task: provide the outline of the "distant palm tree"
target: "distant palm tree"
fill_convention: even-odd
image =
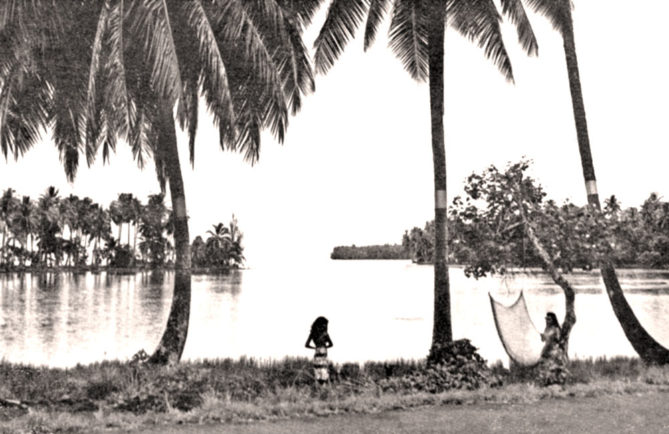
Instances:
[[[124,216],[122,205],[120,199],[120,193],[119,198],[111,202],[109,206],[109,213],[112,221],[117,227],[118,231],[118,235],[117,239],[118,241],[118,245],[121,245],[122,227]]]
[[[168,184],[175,218],[176,269],[172,305],[163,337],[150,360],[157,363],[173,363],[179,360],[186,340],[190,307],[190,256],[188,220],[184,186],[177,147],[175,122],[188,131],[190,159],[193,164],[199,100],[203,98],[218,129],[222,148],[242,151],[248,160],[255,161],[259,157],[261,131],[267,128],[282,142],[290,114],[300,110],[301,96],[314,88],[310,60],[301,39],[304,27],[314,12],[294,9],[299,2],[272,0],[257,1],[145,0],[93,0],[86,2],[56,2],[52,0],[35,0],[28,2],[0,2],[0,80],[3,98],[0,107],[0,151],[21,155],[37,141],[41,130],[50,127],[69,180],[75,177],[82,148],[90,164],[100,150],[105,160],[114,149],[119,137],[127,140],[140,167],[151,154],[162,187]]]
[[[102,257],[100,245],[100,242],[103,238],[110,237],[111,227],[111,219],[109,213],[103,208],[97,204],[92,204],[89,214],[89,223],[88,228],[91,239],[95,240],[93,250],[93,257],[92,264],[96,266],[100,265]]]
[[[39,215],[38,235],[39,241],[38,243],[40,262],[49,266],[48,259],[53,256],[52,264],[58,265],[62,254],[62,238],[57,235],[61,232],[62,218],[60,208],[60,199],[58,190],[51,185],[39,199],[37,208]]]
[[[466,37],[475,41],[495,63],[508,80],[512,80],[512,67],[502,39],[500,24],[501,17],[493,0],[331,0],[326,19],[315,42],[315,64],[317,72],[325,72],[330,69],[366,15],[364,42],[365,50],[373,43],[379,23],[392,7],[389,33],[390,46],[413,79],[420,81],[429,80],[432,147],[434,174],[435,207],[434,274],[434,315],[432,345],[453,341],[450,308],[450,290],[447,260],[448,254],[446,163],[443,120],[444,112],[444,37],[447,22]],[[520,0],[501,0],[502,9],[517,27],[521,46],[530,53],[535,53],[537,49],[536,41]]]
[[[597,212],[602,211],[597,188],[594,166],[591,151],[585,110],[576,51],[572,14],[572,0],[527,0],[528,4],[538,12],[544,15],[550,20],[554,27],[562,36],[568,76],[579,151],[588,203]],[[607,258],[603,262],[600,269],[611,305],[629,341],[640,356],[646,361],[656,363],[669,363],[669,350],[661,345],[650,336],[639,322],[625,298],[612,262],[611,258]]]
[[[14,190],[10,188],[5,190],[0,198],[0,226],[2,230],[2,242],[0,250],[0,262],[4,262],[6,258],[6,252],[7,240],[12,218],[13,218],[17,205],[17,199],[14,195]]]
[[[19,240],[28,254],[31,254],[33,249],[32,243],[34,239],[34,235],[37,229],[39,222],[38,216],[36,212],[34,203],[31,201],[29,196],[23,196],[15,215],[14,222],[14,226]]]

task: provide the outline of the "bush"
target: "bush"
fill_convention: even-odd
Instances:
[[[477,349],[466,339],[444,344],[433,346],[430,351],[427,364],[423,367],[419,367],[412,373],[398,377],[384,379],[377,382],[383,391],[402,391],[407,392],[422,391],[432,393],[438,393],[452,389],[463,389],[472,390],[485,386],[501,386],[501,379],[493,373],[487,365],[485,360],[478,354]]]

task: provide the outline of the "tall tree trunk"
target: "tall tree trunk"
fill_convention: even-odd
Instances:
[[[563,32],[563,43],[568,73],[571,96],[579,149],[588,202],[591,207],[597,211],[601,211],[601,206],[598,194],[594,169],[590,148],[585,109],[583,99],[576,53],[571,10],[567,6],[568,19]],[[612,262],[606,259],[600,269],[612,308],[626,336],[633,347],[643,360],[652,363],[669,363],[669,351],[652,338],[640,323],[625,298]]]
[[[175,272],[175,279],[172,303],[165,331],[157,348],[148,362],[160,364],[176,364],[181,357],[185,344],[188,332],[191,296],[191,260],[189,238],[188,218],[186,208],[184,187],[178,153],[176,134],[171,105],[163,103],[160,108],[159,131],[159,150],[166,164],[166,170],[174,213],[174,234],[176,251]]]
[[[134,261],[136,252],[136,246],[138,231],[138,225],[137,221],[135,221],[133,227],[134,225],[133,242],[132,248],[133,254],[133,263],[134,265]]]
[[[446,162],[444,128],[444,43],[446,2],[442,0],[435,0],[431,3],[430,20],[428,34],[429,64],[429,81],[431,120],[431,137],[433,157],[435,198],[435,231],[434,254],[434,312],[432,346],[453,341],[452,332],[448,263],[447,228],[447,199]]]
[[[122,227],[123,223],[121,220],[118,225],[118,241],[119,247],[120,247],[122,243],[121,239],[122,235]]]

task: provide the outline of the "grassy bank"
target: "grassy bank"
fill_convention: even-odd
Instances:
[[[271,362],[259,362],[252,360],[221,360],[184,363],[174,368],[145,366],[131,363],[107,362],[68,369],[57,369],[0,363],[0,397],[4,402],[0,409],[0,427],[3,432],[88,432],[94,429],[119,428],[130,429],[148,425],[183,423],[236,422],[321,416],[346,413],[366,413],[438,404],[519,403],[554,398],[586,397],[603,395],[669,391],[669,367],[650,367],[635,359],[610,359],[575,361],[570,364],[571,381],[563,386],[537,387],[527,372],[509,371],[500,366],[491,367],[498,381],[496,387],[483,386],[475,389],[432,390],[412,383],[426,367],[421,361],[401,361],[386,363],[346,364],[333,368],[333,383],[325,387],[315,387],[311,378],[311,360],[293,358]]]

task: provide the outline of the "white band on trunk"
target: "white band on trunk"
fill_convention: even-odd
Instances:
[[[447,194],[446,190],[437,190],[435,193],[435,205],[436,209],[446,209],[447,207]]]
[[[184,218],[187,216],[186,211],[185,200],[183,197],[179,197],[174,200],[174,210],[176,218]]]
[[[586,192],[588,196],[594,195],[598,194],[597,189],[596,181],[594,180],[589,180],[591,181],[586,181],[585,185],[586,187]]]

